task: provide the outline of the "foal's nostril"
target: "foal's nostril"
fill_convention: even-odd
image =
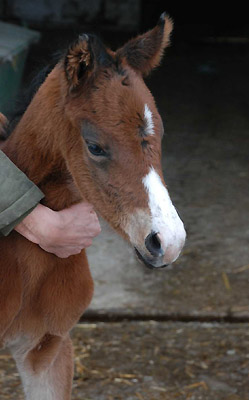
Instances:
[[[146,237],[145,242],[146,247],[153,257],[158,257],[164,254],[163,253],[161,246],[161,242],[159,238],[157,233],[153,232],[152,232]]]

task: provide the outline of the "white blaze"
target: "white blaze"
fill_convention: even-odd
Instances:
[[[170,256],[176,259],[181,251],[186,235],[184,226],[169,196],[169,194],[166,188],[163,184],[160,177],[152,166],[149,173],[143,178],[143,183],[148,194],[149,198],[149,204],[152,220],[152,231],[159,234],[167,257],[167,251],[170,259]]]
[[[145,133],[148,135],[153,135],[154,133],[154,125],[152,117],[152,113],[147,104],[146,103],[144,109],[144,113],[145,127]]]

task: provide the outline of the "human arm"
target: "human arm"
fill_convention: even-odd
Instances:
[[[19,223],[33,210],[44,196],[44,195],[36,185],[28,179],[26,175],[16,167],[6,155],[0,150],[0,235],[7,236],[14,228]]]
[[[55,254],[60,257],[67,257],[73,254],[79,253],[82,249],[91,245],[93,237],[97,236],[100,231],[100,226],[96,215],[91,205],[87,203],[82,203],[72,206],[67,209],[57,212],[38,203],[45,196],[36,185],[28,179],[26,175],[19,170],[8,158],[4,153],[0,151],[0,235],[6,236],[14,229],[31,241],[38,244],[42,248],[47,251]]]

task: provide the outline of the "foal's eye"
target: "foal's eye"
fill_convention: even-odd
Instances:
[[[105,156],[106,154],[106,153],[99,145],[90,143],[87,143],[88,149],[90,153],[96,156]]]

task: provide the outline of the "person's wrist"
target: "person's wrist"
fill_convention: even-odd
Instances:
[[[58,231],[60,231],[62,225],[61,221],[61,217],[58,212],[54,211],[49,208],[42,206],[43,207],[39,209],[40,215],[36,217],[39,217],[39,219],[36,223],[34,228],[36,236],[38,241],[37,244],[41,246],[48,245],[51,243],[56,244],[56,239],[58,236]]]
[[[61,225],[60,218],[58,213],[40,204],[38,204],[36,208],[18,225],[15,228],[15,230],[24,236],[29,240],[39,245],[49,242],[56,236],[58,227]]]

